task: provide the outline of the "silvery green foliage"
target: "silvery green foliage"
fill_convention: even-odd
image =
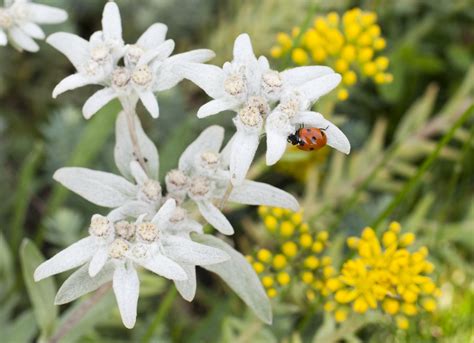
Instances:
[[[64,22],[68,16],[64,10],[57,8],[45,5],[33,3],[28,0],[4,0],[4,7],[0,7],[0,45],[4,46],[9,42],[20,51],[25,50],[31,52],[36,52],[40,49],[38,45],[33,39],[44,39],[45,35],[39,24],[56,24]]]
[[[268,61],[263,55],[257,59],[253,51],[250,38],[247,34],[240,34],[234,42],[233,61],[224,63],[223,67],[193,63],[186,63],[174,67],[177,72],[203,89],[213,100],[203,105],[197,114],[200,119],[227,110],[235,111],[234,123],[237,129],[231,150],[229,163],[232,183],[236,185],[242,183],[254,158],[262,132],[266,135],[267,142],[266,165],[273,165],[281,158],[286,148],[288,135],[295,132],[297,128],[304,126],[324,129],[327,136],[327,144],[348,155],[351,144],[341,130],[318,113],[309,111],[312,104],[339,84],[341,76],[328,67],[318,66],[299,67],[280,72],[271,69]]]
[[[222,240],[203,233],[203,228],[191,214],[199,214],[220,233],[231,235],[234,229],[221,210],[226,201],[249,205],[265,205],[299,210],[298,202],[291,194],[270,185],[245,179],[262,131],[267,133],[267,162],[274,163],[283,155],[287,137],[300,123],[326,129],[329,145],[348,154],[350,145],[343,133],[319,114],[307,111],[312,102],[335,87],[340,80],[340,76],[327,67],[302,67],[279,73],[270,69],[264,56],[257,60],[253,53],[249,37],[244,34],[237,38],[234,48],[234,61],[225,64],[223,69],[202,64],[213,56],[213,51],[202,49],[170,57],[174,47],[173,40],[165,40],[166,25],[154,24],[132,45],[125,45],[122,39],[122,27],[118,6],[112,1],[105,5],[102,20],[102,31],[95,32],[88,41],[69,33],[55,33],[48,38],[48,42],[68,57],[78,71],[60,82],[52,93],[54,97],[65,91],[91,84],[103,85],[84,105],[83,114],[88,119],[112,99],[119,98],[123,108],[116,121],[114,158],[121,175],[77,167],[64,167],[55,172],[54,179],[69,189],[95,204],[110,209],[106,215],[94,214],[89,225],[89,234],[40,265],[33,274],[36,281],[69,270],[78,268],[64,283],[56,296],[56,304],[67,303],[111,281],[123,323],[128,328],[135,326],[140,282],[137,270],[143,268],[173,281],[182,297],[190,302],[196,294],[196,266],[201,266],[219,275],[265,323],[271,323],[272,316],[270,303],[254,270],[242,255]],[[238,131],[223,149],[224,129],[219,126],[212,126],[203,131],[182,153],[178,167],[165,175],[166,189],[165,195],[159,181],[159,154],[155,145],[146,134],[134,109],[139,99],[154,118],[158,117],[159,111],[154,93],[174,86],[185,77],[193,80],[216,99],[200,108],[198,116],[203,117],[230,108],[239,113],[234,120]]]

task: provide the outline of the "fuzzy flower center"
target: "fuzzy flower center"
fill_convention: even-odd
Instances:
[[[153,201],[158,201],[161,197],[161,193],[162,191],[160,183],[158,181],[150,179],[147,179],[144,183],[142,189],[143,192],[147,198]]]
[[[110,246],[109,251],[108,253],[111,258],[120,259],[124,257],[126,253],[129,249],[129,245],[127,241],[121,238],[118,238],[114,240]]]
[[[266,100],[263,97],[257,96],[255,97],[251,97],[248,101],[246,105],[239,111],[238,115],[242,123],[248,126],[253,127],[257,127],[261,125],[269,110],[269,106]]]
[[[182,190],[186,189],[186,188],[188,184],[188,177],[180,170],[176,169],[169,171],[166,177],[166,183],[167,187],[170,192]]]
[[[229,94],[235,96],[241,94],[245,91],[245,81],[243,75],[239,73],[235,73],[228,76],[226,80],[224,82],[224,90]]]
[[[132,74],[132,79],[134,83],[140,86],[146,86],[150,84],[152,80],[153,77],[151,69],[148,65],[143,65],[136,67]]]
[[[137,64],[139,60],[145,52],[143,48],[138,45],[134,44],[136,45],[130,45],[127,50],[126,55],[127,61],[133,64]]]
[[[138,243],[139,244],[135,244],[132,249],[132,253],[135,258],[142,259],[146,258],[148,255],[148,249],[146,245]]]
[[[285,113],[289,118],[293,118],[299,110],[299,106],[300,104],[297,98],[291,98],[290,99],[283,103],[279,104],[279,108],[281,112]]]
[[[11,15],[8,11],[4,9],[0,9],[0,28],[7,29],[11,27],[13,23],[13,19]]]
[[[172,214],[170,218],[170,222],[175,223],[177,223],[183,221],[186,217],[187,213],[186,210],[180,207],[176,207]]]
[[[282,86],[283,84],[281,76],[279,72],[271,70],[263,74],[262,78],[264,90],[268,92],[273,92],[279,90]]]
[[[201,154],[201,161],[204,166],[208,169],[216,169],[218,165],[219,159],[219,155],[213,152],[205,152]]]
[[[158,229],[156,225],[148,222],[149,223],[142,223],[138,225],[137,232],[138,236],[143,240],[147,242],[152,242],[156,240],[158,236]]]
[[[113,71],[112,78],[112,85],[118,88],[122,88],[127,85],[130,79],[130,74],[128,70],[126,68],[122,67],[118,67]]]
[[[99,63],[101,63],[105,61],[109,55],[109,49],[107,46],[103,45],[100,45],[93,48],[92,49],[90,55],[93,60]]]
[[[115,233],[122,238],[126,240],[128,240],[132,239],[135,233],[136,229],[136,225],[132,223],[130,223],[126,221],[121,221],[116,223],[115,223],[114,227],[115,229]]]
[[[191,183],[190,190],[191,195],[201,197],[206,195],[210,190],[210,183],[208,179],[204,177],[196,177],[194,178],[193,178]]]
[[[92,217],[89,231],[91,235],[93,235],[97,237],[103,237],[107,235],[109,231],[109,220],[105,217],[101,215],[97,214],[96,214],[92,216]]]

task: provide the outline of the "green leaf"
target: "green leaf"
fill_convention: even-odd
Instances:
[[[219,275],[229,286],[255,313],[261,320],[268,324],[272,324],[272,311],[270,302],[257,275],[252,267],[247,261],[243,255],[221,240],[210,235],[193,235],[192,239],[197,242],[223,250],[230,255],[231,259],[225,262],[202,267]]]
[[[2,341],[7,342],[32,342],[37,331],[37,326],[35,322],[35,317],[32,311],[28,310],[19,315],[16,319],[7,326],[3,332],[2,337]]]
[[[45,259],[32,241],[24,239],[20,248],[20,256],[23,276],[29,297],[33,307],[34,315],[44,337],[48,337],[53,331],[58,312],[57,308],[54,304],[54,300],[56,292],[56,286],[54,280],[51,278],[46,279],[36,283],[33,278],[33,274],[38,265],[42,263]]]

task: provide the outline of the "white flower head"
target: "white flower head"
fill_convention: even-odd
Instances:
[[[33,3],[27,0],[5,0],[5,7],[0,7],[0,46],[5,46],[10,39],[11,44],[20,50],[25,50],[31,52],[36,52],[40,49],[38,45],[33,39],[44,39],[45,35],[39,24],[56,24],[64,22],[68,16],[64,10],[46,5],[38,4]]]
[[[34,273],[34,279],[38,281],[50,276],[75,268],[82,266],[79,270],[72,274],[59,291],[56,297],[56,303],[61,304],[69,302],[109,281],[113,280],[113,287],[123,322],[127,328],[131,328],[135,325],[139,292],[139,283],[137,267],[143,267],[160,276],[173,280],[187,280],[187,274],[179,263],[183,263],[194,266],[216,264],[227,260],[229,256],[221,250],[191,241],[189,237],[174,235],[168,228],[176,224],[169,222],[176,208],[174,200],[169,199],[160,209],[151,221],[144,221],[142,215],[133,223],[121,221],[114,224],[109,218],[98,215],[92,217],[89,236],[80,240],[57,254],[39,266]]]
[[[118,98],[127,109],[135,106],[139,99],[154,119],[159,116],[159,107],[154,93],[174,87],[183,78],[172,71],[173,66],[190,62],[200,63],[208,60],[214,56],[212,51],[203,49],[170,56],[174,49],[174,40],[165,40],[167,26],[160,23],[153,24],[143,33],[135,44],[125,45],[122,36],[122,26],[119,8],[115,2],[107,2],[104,8],[102,20],[102,31],[95,32],[88,41],[76,35],[62,32],[54,34],[48,37],[47,42],[65,55],[75,67],[78,72],[63,79],[55,88],[53,92],[53,98],[66,91],[92,84],[100,85],[104,87],[91,96],[83,106],[83,114],[88,119],[113,99]]]
[[[233,140],[230,157],[230,172],[233,185],[243,182],[259,145],[259,139],[262,134],[267,134],[267,143],[273,144],[275,135],[281,136],[290,134],[294,132],[296,124],[306,124],[295,117],[301,112],[308,111],[314,102],[337,86],[341,79],[340,75],[333,72],[331,68],[319,66],[299,67],[280,72],[271,69],[268,60],[263,56],[257,58],[254,54],[249,36],[241,33],[235,40],[233,54],[233,60],[224,64],[223,69],[216,66],[191,63],[185,64],[175,67],[179,73],[199,86],[213,99],[200,108],[197,115],[201,118],[227,110],[231,110],[237,113],[234,120],[237,131]],[[335,129],[328,131],[331,143],[336,141],[339,143],[331,145],[348,154],[350,147],[348,140],[341,131],[331,124]],[[267,164],[274,164],[281,156],[285,149],[280,145],[275,147],[267,144]]]
[[[201,214],[206,220],[210,224],[222,233],[228,235],[233,234],[234,229],[217,205],[219,205],[225,195],[231,180],[229,169],[229,158],[232,145],[232,141],[221,151],[224,135],[224,129],[219,126],[211,126],[202,132],[196,140],[188,146],[179,159],[179,169],[171,171],[166,177],[168,196],[175,199],[180,199],[181,203],[185,199],[189,199],[196,203]],[[297,210],[299,206],[295,198],[291,195],[275,187],[263,183],[246,180],[240,184],[233,187],[228,200],[232,202],[251,205],[264,205],[287,208]]]

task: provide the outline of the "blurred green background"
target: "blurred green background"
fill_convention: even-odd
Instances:
[[[335,11],[341,14],[354,7],[376,12],[387,46],[386,50],[394,80],[389,84],[379,85],[363,79],[351,89],[349,100],[341,102],[334,98],[314,106],[323,113],[330,112],[352,143],[353,151],[348,158],[327,150],[316,156],[287,152],[283,162],[270,169],[259,158],[250,172],[252,176],[298,195],[305,210],[305,219],[309,224],[327,229],[339,247],[347,236],[357,234],[366,226],[397,220],[430,249],[430,258],[436,266],[436,277],[443,294],[436,313],[416,320],[408,331],[401,331],[386,323],[371,324],[350,337],[355,341],[386,342],[467,342],[473,339],[474,282],[472,265],[474,258],[474,116],[466,112],[474,101],[474,2],[470,0],[435,1],[425,0],[374,1],[234,0],[119,0],[126,42],[132,43],[153,22],[163,22],[169,26],[168,37],[176,41],[176,53],[195,48],[212,48],[218,56],[209,63],[220,64],[231,58],[233,40],[241,31],[250,33],[256,54],[269,56],[278,32],[290,32],[293,26],[306,26],[305,19]],[[116,171],[113,161],[113,125],[119,106],[113,102],[89,121],[83,120],[80,108],[93,91],[90,86],[67,93],[55,100],[50,96],[54,86],[73,70],[67,59],[42,41],[38,54],[19,53],[10,47],[0,47],[0,191],[0,329],[4,342],[27,342],[38,338],[46,324],[38,318],[49,312],[55,326],[67,316],[74,304],[56,309],[45,300],[55,287],[52,281],[40,289],[28,285],[28,254],[35,254],[35,248],[20,250],[22,239],[29,238],[47,258],[82,236],[91,214],[102,211],[53,182],[52,173],[61,166],[83,166],[106,171]],[[175,297],[167,281],[143,275],[137,327],[131,332],[123,328],[112,296],[105,297],[63,341],[92,342],[157,340],[183,342],[311,342],[318,331],[317,319],[312,325],[301,326],[302,319],[317,315],[287,299],[274,299],[275,325],[262,325],[237,297],[217,279],[202,271],[198,276],[198,294],[192,304]],[[158,147],[160,155],[160,177],[176,165],[179,154],[206,126],[217,123],[226,127],[228,136],[234,131],[230,113],[199,121],[195,116],[198,107],[206,101],[206,95],[189,82],[185,81],[171,90],[158,95],[161,117],[154,121],[139,107],[139,113],[146,131]],[[99,28],[104,1],[51,1],[42,2],[67,9],[70,18],[65,24],[46,27],[47,32],[68,31],[86,37]],[[227,213],[237,232],[233,240],[245,255],[268,243],[255,208],[228,208]],[[272,62],[281,68],[293,66],[281,59]]]

